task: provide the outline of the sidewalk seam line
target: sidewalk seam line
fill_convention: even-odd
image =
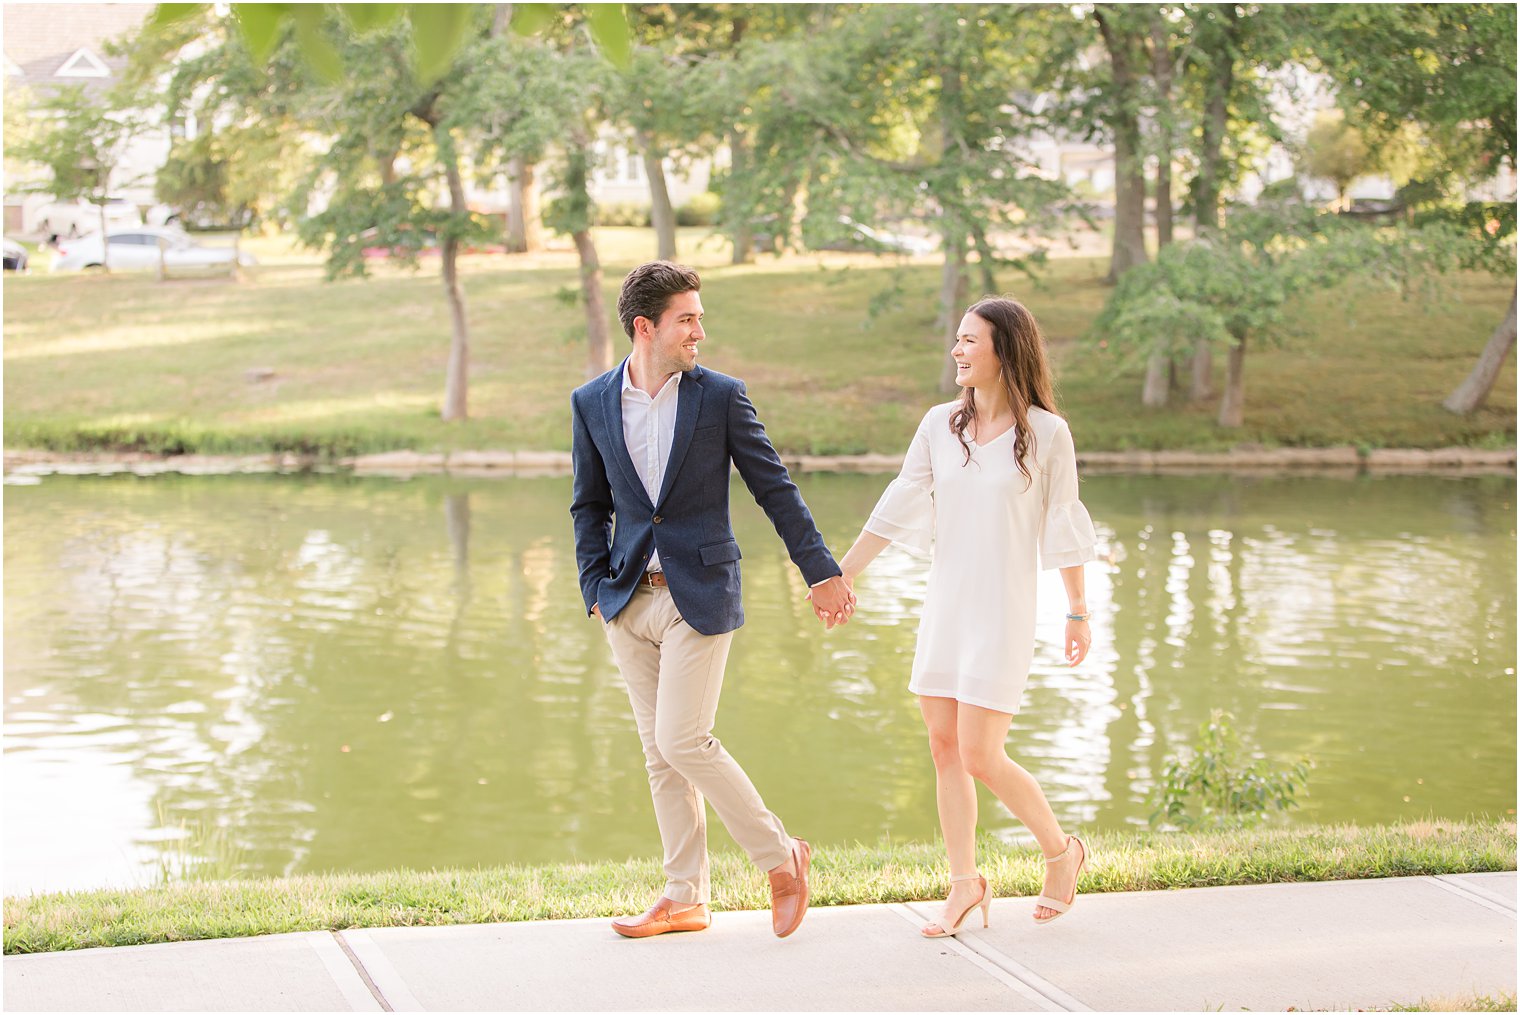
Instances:
[[[1492,910],[1512,917],[1516,915],[1516,909],[1504,899],[1479,890],[1462,882],[1454,880],[1447,880],[1448,875],[1435,875],[1427,879],[1437,886],[1459,897]]]
[[[348,959],[371,994],[384,1011],[395,1011],[376,984],[363,964],[339,931],[330,932]]]
[[[982,969],[1003,984],[1012,988],[1018,993],[1053,1011],[1092,1011],[1088,1007],[1056,988],[1055,992],[1064,995],[1071,1003],[1065,1003],[1021,977],[1018,972],[989,957],[953,936],[937,940],[956,954]],[[889,908],[915,926],[921,926],[926,917],[912,909],[907,903],[896,903]],[[1052,988],[1043,978],[1035,977]]]

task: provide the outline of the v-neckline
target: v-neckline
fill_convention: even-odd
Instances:
[[[977,448],[985,448],[997,443],[1016,429],[1016,424],[1011,425],[996,437],[984,444],[974,439],[970,439],[970,443]]]

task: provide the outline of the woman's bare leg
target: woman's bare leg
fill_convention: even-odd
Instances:
[[[940,822],[949,860],[951,877],[969,876],[976,872],[975,841],[977,806],[975,782],[962,763],[957,733],[957,710],[963,707],[955,699],[921,696],[919,702],[929,735],[930,748],[936,772],[936,796]],[[969,881],[951,881],[949,895],[938,926],[945,930],[980,894],[980,883]]]
[[[959,704],[957,721],[957,736],[963,768],[975,779],[982,782],[1034,834],[1047,860],[1066,850],[1067,837],[1055,816],[1042,789],[1032,775],[1008,756],[1005,744],[1012,715],[965,704]],[[1062,900],[1072,897],[1079,861],[1078,851],[1056,864],[1047,864],[1043,894]],[[1046,919],[1056,914],[1042,905],[1036,909],[1036,918]]]

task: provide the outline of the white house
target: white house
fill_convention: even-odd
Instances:
[[[105,44],[133,33],[154,12],[155,4],[88,4],[6,3],[0,6],[0,32],[5,62],[4,97],[8,113],[16,102],[28,107],[69,85],[83,85],[87,95],[102,94],[117,82],[127,58],[108,55]],[[111,182],[112,195],[145,207],[153,203],[154,176],[166,157],[173,139],[167,126],[146,133],[132,142]],[[8,163],[5,184],[5,230],[27,232],[33,230],[35,210],[52,199],[48,194],[27,193],[37,179],[15,178],[19,168]]]

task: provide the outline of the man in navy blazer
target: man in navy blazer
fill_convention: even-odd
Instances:
[[[699,276],[688,267],[660,260],[637,267],[624,281],[617,308],[633,350],[621,365],[572,393],[573,517],[581,588],[587,612],[601,621],[628,689],[644,753],[664,852],[665,890],[647,913],[613,921],[614,930],[630,938],[707,928],[711,919],[704,799],[771,882],[774,932],[783,937],[796,930],[807,910],[810,846],[787,833],[741,768],[712,734],[727,654],[735,631],[743,623],[738,546],[730,522],[728,500],[731,462],[767,514],[810,587],[815,614],[829,627],[848,621],[855,599],[757,417],[742,381],[696,366],[698,344],[704,340]]]

